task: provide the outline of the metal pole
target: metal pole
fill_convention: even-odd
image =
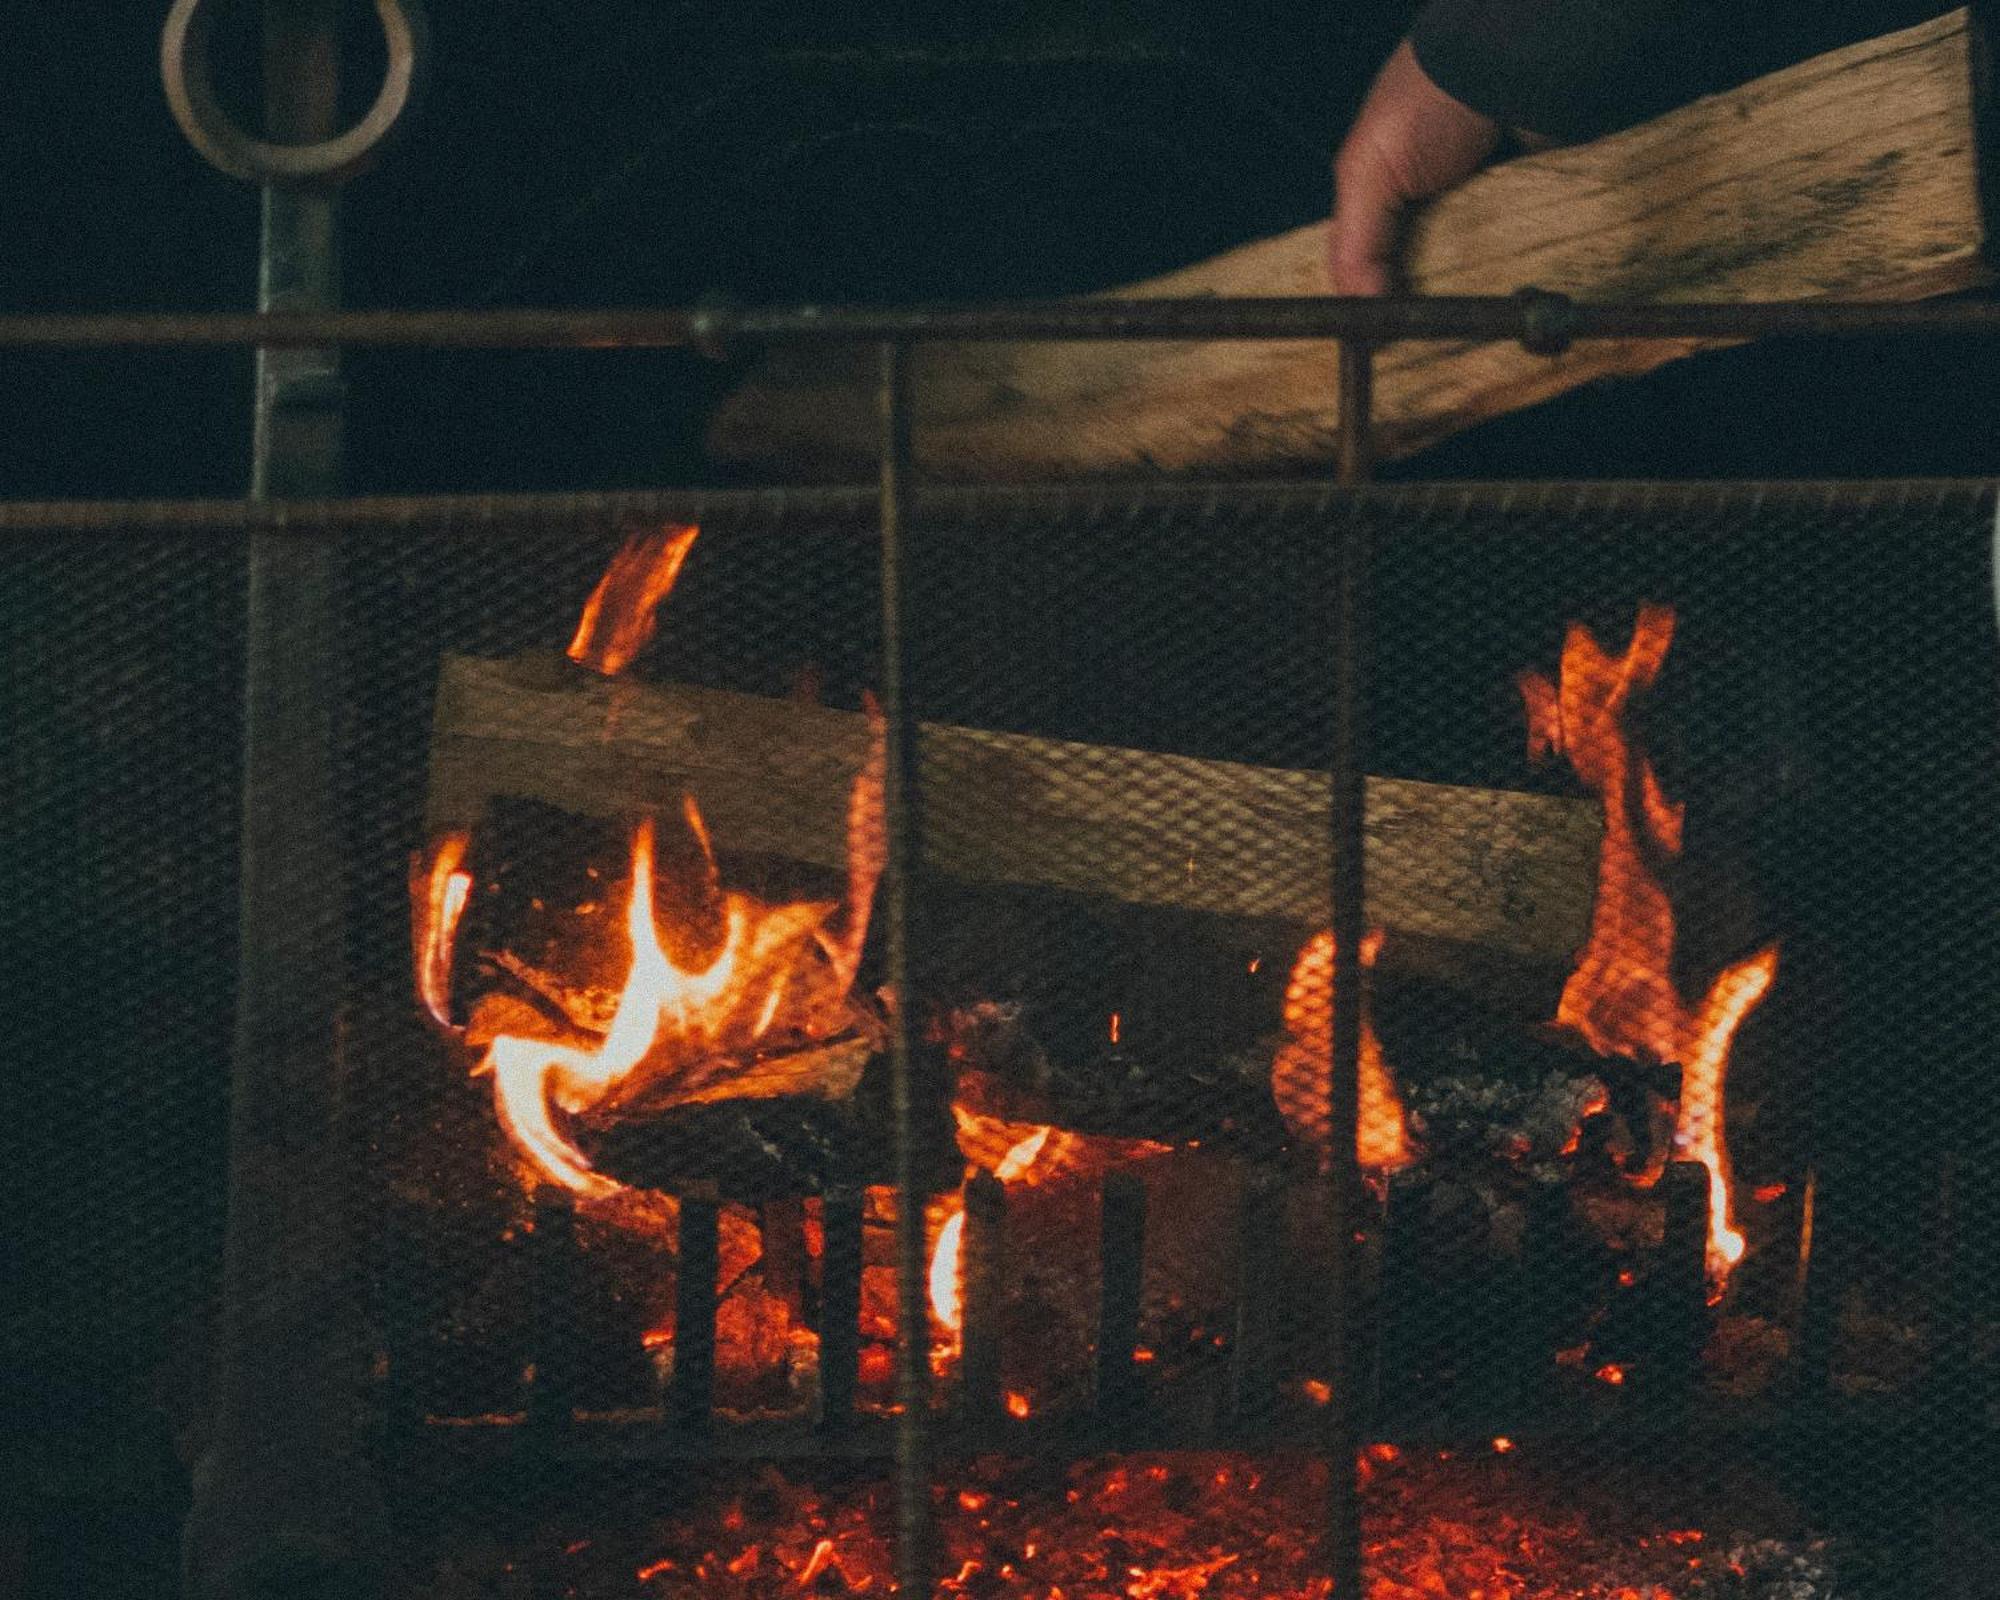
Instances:
[[[1329,1484],[1327,1557],[1334,1595],[1349,1600],[1360,1595],[1362,1573],[1358,1469],[1361,1417],[1355,1308],[1361,1280],[1354,1238],[1361,1185],[1357,1149],[1363,970],[1359,952],[1365,933],[1364,778],[1367,650],[1366,620],[1369,543],[1366,518],[1354,517],[1341,526],[1337,545],[1334,608],[1334,723],[1330,757],[1333,957],[1327,1206],[1331,1312],[1327,1380],[1332,1391],[1324,1415]],[[1368,476],[1373,352],[1351,340],[1339,348],[1340,433],[1338,458],[1341,484],[1352,487]]]
[[[341,697],[338,545],[331,539],[255,535],[249,540],[238,991],[231,1080],[230,1179],[215,1439],[198,1470],[186,1550],[192,1592],[235,1599],[318,1587],[365,1593],[380,1584],[383,1514],[364,1464],[356,1399],[366,1391],[368,1351],[349,1227],[341,1038],[345,943],[337,746]],[[259,349],[251,496],[259,501],[333,496],[341,486],[339,359],[330,349]],[[265,16],[264,80],[268,131],[279,142],[314,141],[332,130],[337,110],[337,8],[333,0],[268,0]],[[323,314],[339,303],[334,196],[264,187],[258,305],[262,314]]]
[[[934,1593],[934,1536],[931,1497],[931,1431],[924,1200],[920,1175],[930,1168],[918,1149],[926,1124],[917,1048],[912,1036],[912,913],[921,843],[915,718],[907,696],[906,626],[909,614],[903,496],[910,446],[907,350],[893,340],[880,347],[881,704],[886,724],[885,818],[887,847],[883,879],[886,979],[894,999],[890,1038],[896,1210],[895,1254],[898,1290],[897,1415],[895,1438],[896,1569],[899,1594],[919,1600]]]

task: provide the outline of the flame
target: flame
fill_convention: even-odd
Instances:
[[[571,660],[609,678],[624,670],[653,636],[659,607],[673,587],[698,532],[695,526],[671,524],[650,532],[633,535],[617,553],[587,601],[567,653]]]
[[[1707,1263],[1712,1292],[1719,1294],[1745,1245],[1733,1224],[1723,1107],[1727,1062],[1736,1031],[1769,989],[1779,964],[1775,946],[1723,971],[1698,1006],[1685,1003],[1671,975],[1676,921],[1657,867],[1682,853],[1686,806],[1667,799],[1652,761],[1640,748],[1628,714],[1658,679],[1672,642],[1675,616],[1670,606],[1641,604],[1627,650],[1613,656],[1582,623],[1567,629],[1557,684],[1531,672],[1518,679],[1527,715],[1529,756],[1563,754],[1603,806],[1604,836],[1590,933],[1560,999],[1556,1019],[1601,1053],[1680,1064],[1683,1074],[1674,1145],[1684,1158],[1701,1162],[1710,1172],[1711,1218]]]
[[[932,1312],[939,1324],[954,1335],[963,1329],[962,1274],[965,1213],[961,1197],[940,1229],[933,1249],[928,1274],[929,1295]],[[1003,1184],[1015,1181],[1028,1171],[1047,1145],[1054,1129],[1045,1125],[1017,1142],[994,1168],[994,1176]]]
[[[633,1097],[651,1084],[667,1082],[719,1057],[749,1060],[776,1044],[829,1038],[853,1021],[848,997],[863,946],[876,871],[866,860],[850,869],[851,900],[844,907],[808,902],[770,905],[742,892],[721,892],[721,937],[708,959],[697,964],[668,953],[658,913],[656,824],[648,817],[635,829],[624,922],[630,957],[611,1022],[600,1044],[590,1047],[504,1034],[493,1039],[475,1073],[492,1071],[499,1119],[515,1145],[541,1175],[588,1198],[606,1198],[622,1186],[598,1173],[556,1124],[557,1111],[570,1115]],[[691,797],[683,815],[699,850],[704,881],[717,878],[705,826]],[[855,786],[859,793],[880,787],[880,748]],[[865,806],[857,802],[853,815],[865,821]],[[879,823],[855,831],[879,834]]]
[[[1330,931],[1320,931],[1300,950],[1287,986],[1283,1014],[1289,1039],[1279,1050],[1272,1068],[1273,1095],[1292,1133],[1324,1153],[1329,1144],[1330,1084],[1332,1051],[1334,942]],[[1364,991],[1362,1006],[1356,1156],[1363,1168],[1384,1173],[1405,1167],[1413,1160],[1403,1106],[1370,1017]],[[1360,951],[1363,968],[1373,967],[1383,940],[1378,928],[1364,938]]]
[[[432,844],[426,857],[422,852],[413,859],[411,875],[412,933],[415,988],[427,1014],[442,1028],[456,1031],[450,1017],[450,994],[457,928],[470,895],[472,877],[462,866],[471,839],[468,831],[454,830],[440,835]]]
[[[860,1019],[849,998],[865,949],[870,909],[886,855],[883,803],[886,751],[884,718],[871,698],[866,704],[871,747],[849,795],[846,892],[842,902],[770,903],[724,888],[704,819],[692,796],[683,796],[680,833],[663,872],[658,825],[649,817],[634,828],[624,907],[627,964],[602,1038],[579,1041],[580,1026],[557,1038],[499,1031],[473,1071],[492,1074],[497,1115],[508,1136],[538,1174],[587,1198],[608,1198],[623,1186],[596,1171],[562,1127],[564,1117],[624,1104],[658,1089],[705,1092],[708,1082],[772,1054],[837,1038]],[[623,670],[647,640],[698,533],[696,527],[672,525],[631,538],[615,557],[585,607],[568,654],[577,662],[608,676]],[[472,884],[462,865],[468,838],[461,833],[444,835],[411,874],[417,993],[430,1016],[447,1027],[453,937]]]

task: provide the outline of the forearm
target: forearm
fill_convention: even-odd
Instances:
[[[1501,124],[1562,140],[1584,140],[1649,119],[1674,107],[1833,48],[1919,22],[1953,8],[1936,0],[1431,0],[1411,31],[1417,60],[1440,89]]]

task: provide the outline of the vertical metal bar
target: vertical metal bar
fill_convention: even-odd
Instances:
[[[910,434],[907,349],[891,340],[880,347],[881,702],[886,725],[885,817],[887,842],[883,889],[886,980],[895,998],[890,1038],[896,1215],[895,1254],[898,1291],[897,1422],[895,1437],[896,1569],[899,1594],[922,1600],[934,1593],[934,1536],[931,1498],[931,1430],[924,1211],[919,1175],[929,1167],[920,1154],[921,1070],[910,1020],[916,997],[912,981],[912,930],[921,822],[915,723],[908,695],[906,647],[910,609],[903,497],[909,462]]]
[[[794,1197],[767,1201],[761,1208],[760,1221],[762,1275],[766,1291],[784,1301],[797,1319],[804,1321],[811,1315],[807,1302],[810,1292],[806,1266],[803,1201]]]
[[[1431,1258],[1427,1225],[1431,1187],[1426,1177],[1403,1173],[1390,1178],[1384,1227],[1378,1306],[1379,1330],[1375,1369],[1376,1416],[1433,1405],[1439,1397],[1435,1389],[1417,1382],[1419,1332],[1425,1330],[1432,1301],[1424,1272]]]
[[[1358,1458],[1361,1441],[1355,1310],[1360,1281],[1355,1243],[1361,1185],[1356,1152],[1363,974],[1359,951],[1365,932],[1364,777],[1368,644],[1365,630],[1370,552],[1367,524],[1357,518],[1339,530],[1334,599],[1334,718],[1330,756],[1331,920],[1334,949],[1327,1192],[1330,1322],[1326,1371],[1332,1394],[1324,1411],[1329,1483],[1327,1558],[1335,1596],[1359,1596],[1361,1577]],[[1343,341],[1339,352],[1340,482],[1351,487],[1368,476],[1372,397],[1372,351],[1364,343]]]
[[[355,1397],[365,1391],[369,1351],[351,1233],[340,1039],[346,949],[337,747],[342,692],[337,547],[328,538],[254,535],[248,545],[238,993],[232,1054],[229,1193],[216,1423],[190,1516],[186,1552],[190,1592],[231,1595],[248,1584],[244,1570],[300,1551],[364,1584],[383,1553],[381,1506],[361,1465]],[[335,495],[341,474],[338,368],[332,352],[259,350],[251,495],[259,499]],[[270,0],[265,12],[265,121],[272,139],[298,143],[334,132],[338,83],[334,0]],[[331,311],[339,302],[334,198],[267,187],[262,193],[260,311]]]
[[[435,1281],[427,1256],[421,1218],[411,1209],[394,1211],[385,1218],[382,1245],[384,1350],[387,1377],[382,1390],[383,1431],[392,1474],[400,1455],[421,1434],[428,1409],[421,1384],[422,1352],[432,1342],[437,1304]]]
[[[1513,1425],[1525,1432],[1536,1432],[1549,1405],[1557,1329],[1557,1285],[1565,1246],[1569,1217],[1569,1194],[1566,1184],[1553,1183],[1534,1186],[1525,1202],[1515,1324],[1506,1358],[1510,1365],[1511,1409],[1519,1421]]]
[[[1100,1418],[1115,1434],[1129,1424],[1137,1412],[1139,1398],[1138,1374],[1135,1360],[1142,1304],[1146,1193],[1142,1180],[1131,1171],[1113,1171],[1105,1177],[1102,1189],[1100,1243],[1100,1298],[1097,1335],[1096,1407]]]
[[[673,1384],[668,1399],[668,1413],[674,1426],[692,1432],[706,1431],[712,1418],[715,1380],[719,1254],[719,1205],[712,1197],[686,1196],[680,1201]]]
[[[1668,1166],[1661,1182],[1665,1213],[1661,1260],[1656,1270],[1651,1325],[1654,1339],[1645,1380],[1648,1409],[1657,1423],[1673,1424],[1685,1416],[1697,1385],[1707,1317],[1706,1251],[1710,1224],[1710,1181],[1707,1168],[1697,1161],[1675,1161]]]
[[[863,1243],[863,1197],[859,1191],[848,1189],[829,1192],[822,1203],[823,1234],[819,1330],[821,1429],[835,1432],[852,1424],[859,1360],[859,1317]]]
[[[1231,1371],[1230,1408],[1232,1424],[1244,1435],[1254,1435],[1267,1424],[1274,1411],[1276,1394],[1276,1365],[1271,1311],[1278,1279],[1285,1220],[1281,1175],[1260,1165],[1249,1172],[1245,1182],[1238,1242],[1238,1280]]]
[[[577,1367],[579,1327],[576,1287],[576,1250],[573,1197],[568,1189],[546,1184],[536,1190],[533,1228],[529,1241],[531,1359],[534,1375],[528,1396],[527,1415],[532,1437],[545,1449],[570,1427],[577,1402]]]
[[[992,1173],[981,1170],[966,1184],[964,1200],[961,1405],[965,1417],[976,1426],[994,1423],[1003,1415],[1001,1322],[1003,1286],[1006,1282],[1004,1185]]]

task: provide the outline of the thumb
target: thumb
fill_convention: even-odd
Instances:
[[[1387,165],[1363,147],[1344,150],[1337,168],[1336,205],[1327,234],[1327,268],[1333,294],[1378,296],[1389,292],[1400,218],[1406,203],[1404,193]]]

